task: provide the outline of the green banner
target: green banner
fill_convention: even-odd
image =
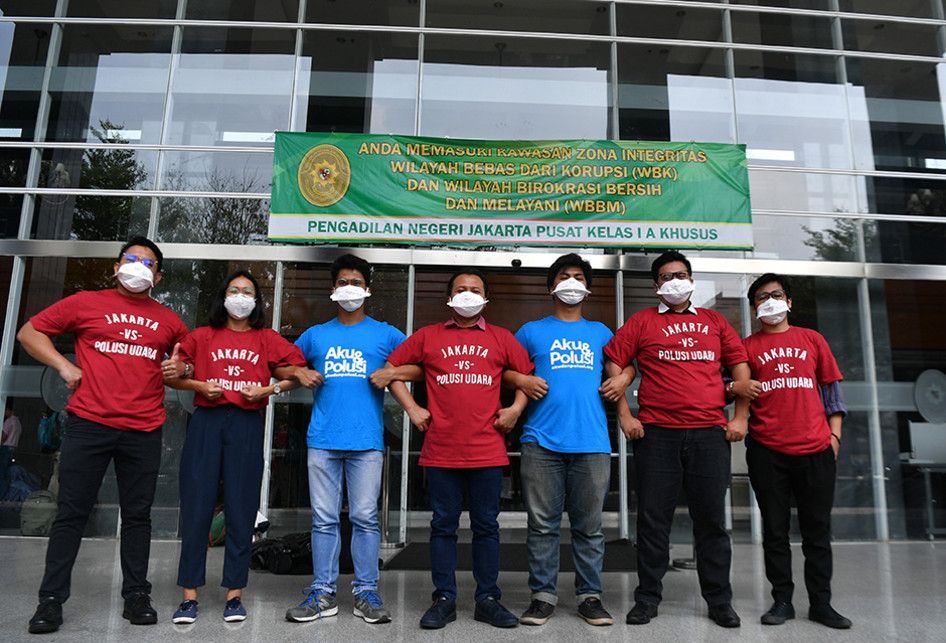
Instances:
[[[744,144],[607,141],[512,141],[466,140],[383,135],[276,132],[269,238],[274,241],[489,246],[598,246],[636,248],[752,249],[752,239],[748,176]]]

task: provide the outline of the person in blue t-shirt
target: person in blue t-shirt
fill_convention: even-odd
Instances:
[[[347,254],[335,260],[331,267],[333,289],[331,298],[338,306],[337,317],[326,323],[310,327],[295,341],[309,363],[314,402],[307,434],[309,487],[312,510],[312,548],[314,579],[303,602],[287,611],[286,620],[304,622],[338,614],[336,583],[339,571],[340,537],[339,516],[343,501],[342,480],[345,479],[352,530],[351,549],[355,572],[353,584],[354,604],[353,613],[369,623],[390,622],[390,615],[378,594],[380,533],[377,512],[383,461],[383,391],[371,386],[368,375],[383,366],[388,356],[406,337],[399,329],[365,315],[363,303],[370,294],[371,265],[363,259]],[[405,386],[401,381],[390,384],[392,389]]]
[[[609,487],[611,447],[603,399],[617,402],[620,425],[629,427],[630,411],[624,391],[634,377],[633,367],[624,370],[604,360],[603,349],[614,333],[603,324],[582,318],[582,306],[592,282],[591,265],[575,253],[559,257],[548,270],[547,285],[554,302],[554,315],[525,324],[516,335],[535,364],[535,375],[548,383],[547,395],[531,395],[521,441],[521,470],[522,490],[528,514],[527,543],[531,604],[519,619],[525,625],[543,625],[551,616],[557,601],[556,585],[559,568],[560,527],[563,511],[567,509],[571,526],[572,549],[576,571],[575,581],[579,615],[591,625],[611,625],[613,620],[600,601],[604,545],[602,518],[604,499]],[[517,385],[518,374],[506,373],[507,384]],[[602,384],[603,372],[611,376]]]

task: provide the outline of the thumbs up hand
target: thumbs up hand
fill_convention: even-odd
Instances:
[[[172,380],[179,379],[185,372],[187,366],[179,357],[180,344],[178,341],[174,346],[171,354],[169,358],[161,362],[162,374],[165,382]]]

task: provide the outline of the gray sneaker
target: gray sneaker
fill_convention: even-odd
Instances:
[[[321,618],[335,616],[338,612],[338,607],[335,595],[318,589],[308,588],[305,600],[297,606],[286,611],[286,620],[293,622],[309,622]]]
[[[365,620],[365,622],[373,624],[380,623],[387,623],[391,621],[390,613],[385,609],[381,598],[376,591],[367,590],[356,594],[354,603],[353,614]]]

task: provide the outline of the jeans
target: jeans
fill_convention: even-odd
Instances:
[[[789,533],[792,495],[796,500],[804,560],[804,576],[810,604],[814,606],[829,605],[831,598],[832,557],[830,517],[833,504],[836,472],[836,463],[833,450],[830,446],[821,452],[808,455],[794,456],[776,452],[755,441],[747,438],[747,461],[750,480],[760,508],[762,518],[764,559],[766,575],[772,586],[772,597],[778,601],[792,602],[793,587]]]
[[[208,537],[218,494],[219,480],[223,477],[225,532],[225,553],[221,586],[232,590],[247,586],[254,526],[259,505],[263,465],[263,422],[259,411],[241,409],[232,405],[210,408],[198,407],[190,421],[181,455],[180,476],[181,552],[179,562],[178,585],[187,589],[204,586]]]
[[[560,453],[546,449],[536,443],[526,442],[521,445],[521,468],[522,490],[528,515],[527,545],[529,569],[529,585],[533,598],[555,605],[557,601],[556,585],[559,568],[560,542],[560,525],[563,511],[567,509],[571,526],[572,550],[576,570],[575,588],[579,603],[589,597],[600,598],[604,551],[602,520],[603,504],[610,482],[610,453]]]
[[[432,580],[435,587],[433,598],[444,597],[455,601],[457,590],[455,573],[457,564],[457,532],[465,492],[469,498],[469,513],[472,531],[473,576],[476,582],[475,601],[480,602],[488,598],[500,599],[501,593],[497,585],[499,570],[499,527],[497,519],[502,480],[502,467],[492,467],[461,469],[426,467],[429,495],[433,514],[431,522],[430,551]]]
[[[121,517],[120,556],[123,581],[121,594],[125,598],[137,593],[151,594],[151,585],[147,580],[151,535],[151,511],[159,470],[162,447],[162,433],[160,429],[149,432],[117,429],[90,421],[70,414],[65,426],[60,456],[58,510],[48,538],[44,576],[39,592],[40,599],[51,597],[63,602],[70,596],[71,573],[81,543],[82,535],[109,463],[113,461],[117,482]]]
[[[342,480],[346,484],[350,519],[352,524],[351,550],[355,573],[352,590],[356,594],[367,590],[376,591],[379,579],[378,564],[381,534],[378,519],[378,502],[383,464],[383,452],[375,450],[358,451],[328,450],[308,448],[308,470],[310,497],[313,512],[312,529],[312,548],[314,575],[312,588],[335,594],[341,544],[339,517],[342,505]]]
[[[662,598],[662,579],[669,565],[669,543],[671,526],[682,485],[693,524],[694,550],[702,596],[710,607],[728,604],[733,599],[730,579],[731,557],[731,541],[725,526],[725,498],[731,475],[731,447],[721,426],[693,429],[674,429],[645,425],[645,436],[634,442],[634,461],[639,502],[637,524],[638,568],[639,584],[635,592],[635,601],[657,605]]]

